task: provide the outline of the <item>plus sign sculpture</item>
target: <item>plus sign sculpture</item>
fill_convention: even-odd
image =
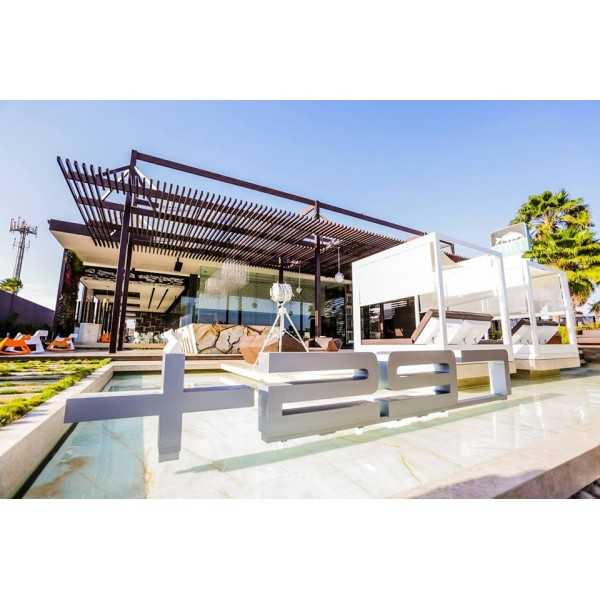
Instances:
[[[185,356],[178,341],[173,332],[167,332],[168,342],[163,354],[162,369],[162,389],[119,392],[102,392],[98,394],[81,394],[67,400],[64,421],[68,423],[123,418],[159,416],[158,443],[159,461],[177,460],[181,449],[182,417],[184,413],[247,407],[254,406],[254,389],[245,385],[184,388]]]

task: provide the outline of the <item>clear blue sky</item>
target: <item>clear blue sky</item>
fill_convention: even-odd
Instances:
[[[8,227],[11,216],[22,216],[40,228],[24,260],[22,296],[54,308],[62,249],[47,230],[48,218],[82,221],[56,164],[56,154],[107,167],[126,165],[132,148],[288,190],[428,231],[437,231],[487,246],[489,232],[508,223],[518,207],[530,194],[563,187],[591,205],[593,215],[600,223],[600,102],[123,102],[0,102],[0,179],[2,186],[0,225],[5,228],[0,277],[11,276],[14,258]],[[195,187],[222,191],[211,183],[195,178]],[[261,196],[240,190],[232,195],[262,201]],[[166,180],[186,184],[192,181],[170,172]],[[165,176],[154,168],[143,167],[148,176]]]

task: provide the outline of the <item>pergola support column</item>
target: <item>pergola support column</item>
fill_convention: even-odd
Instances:
[[[315,293],[314,304],[315,326],[315,338],[320,337],[322,333],[321,326],[321,247],[321,239],[319,235],[316,235],[315,253],[314,257],[315,263]],[[320,216],[319,204],[315,202],[315,218],[319,220]]]
[[[124,282],[126,275],[126,267],[130,234],[129,229],[131,216],[132,202],[132,195],[130,190],[126,195],[122,219],[119,247],[119,257],[116,277],[110,342],[109,349],[109,353],[114,354],[117,350],[119,339],[121,326],[121,310],[126,308],[126,299],[123,303],[123,294]],[[130,159],[129,172],[130,184],[133,180],[136,161],[136,151],[132,150]]]
[[[122,352],[123,348],[124,336],[128,297],[128,288],[130,275],[132,254],[133,250],[133,241],[130,234],[127,246],[127,252],[123,285],[123,292],[121,302],[121,314],[119,327],[118,342],[117,349]]]

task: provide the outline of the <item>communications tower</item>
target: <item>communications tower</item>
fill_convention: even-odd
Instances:
[[[10,232],[17,234],[17,235],[12,246],[17,248],[17,254],[13,274],[13,278],[20,280],[21,278],[21,272],[25,250],[29,247],[28,236],[32,235],[37,237],[37,226],[33,227],[28,224],[25,220],[20,217],[16,219],[11,219],[10,226]]]

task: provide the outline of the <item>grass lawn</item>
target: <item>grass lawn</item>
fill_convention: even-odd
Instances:
[[[12,422],[60,392],[75,384],[100,367],[110,363],[109,359],[74,359],[55,361],[20,361],[4,360],[0,361],[0,427]]]

